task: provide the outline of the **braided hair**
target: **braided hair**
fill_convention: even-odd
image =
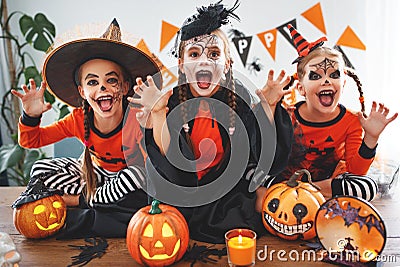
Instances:
[[[86,183],[85,190],[84,194],[87,202],[89,203],[95,192],[97,185],[97,175],[95,174],[90,152],[90,140],[89,142],[90,134],[90,119],[89,115],[91,110],[91,107],[88,101],[85,98],[82,103],[82,107],[84,115],[84,143],[85,147],[83,156],[82,169],[82,180]],[[107,60],[115,63],[120,69],[125,82],[128,82],[130,88],[131,84],[131,80],[129,75],[125,68],[119,64],[111,60]],[[79,86],[82,76],[82,67],[84,63],[82,63],[77,71],[78,83]],[[122,106],[128,106],[128,101],[126,96],[118,96],[118,100],[122,101]]]
[[[83,100],[84,123],[84,141],[85,147],[82,168],[83,169],[82,176],[83,179],[86,183],[85,191],[86,195],[86,201],[89,202],[94,193],[97,183],[97,177],[95,173],[94,173],[92,161],[89,149],[89,143],[90,129],[89,118],[90,106],[87,100]]]
[[[230,56],[229,45],[228,39],[225,33],[221,29],[217,29],[211,32],[221,38],[224,43],[225,51],[225,55],[227,56],[227,60],[230,60],[230,65],[229,70],[226,76],[225,83],[222,85],[228,89],[228,99],[227,101],[230,108],[229,113],[229,134],[233,135],[235,128],[235,112],[237,108],[237,104],[235,90],[235,84],[232,67],[233,60]],[[189,131],[189,127],[187,121],[187,103],[184,102],[187,100],[187,90],[189,90],[189,86],[186,80],[186,75],[179,70],[178,73],[178,85],[179,99],[181,106],[181,112],[184,123],[183,127],[186,133],[190,132]],[[183,54],[186,42],[182,41],[179,46],[179,58],[183,58]],[[191,138],[186,138],[189,140]]]
[[[352,70],[348,69],[346,69],[346,74],[354,80],[357,86],[357,87],[359,94],[359,99],[361,106],[361,112],[362,112],[364,116],[366,116],[365,111],[365,107],[364,98],[363,94],[364,94],[362,90],[362,84],[359,79],[359,78]]]

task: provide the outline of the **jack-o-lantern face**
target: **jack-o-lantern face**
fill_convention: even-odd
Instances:
[[[287,182],[279,183],[270,187],[267,191],[263,201],[263,223],[266,229],[271,233],[285,239],[290,240],[301,239],[306,240],[316,237],[314,225],[315,216],[320,206],[326,200],[316,187],[310,183],[297,182],[296,179],[304,173],[310,174],[305,170],[296,172]]]
[[[179,260],[185,254],[189,240],[188,226],[184,218],[178,210],[170,206],[161,204],[157,201],[153,201],[152,206],[148,206],[141,209],[132,217],[127,229],[127,246],[131,255],[138,263],[150,266],[165,266],[170,265]]]
[[[66,206],[64,201],[60,195],[53,195],[51,196],[27,203],[18,208],[14,209],[14,224],[17,230],[23,235],[29,238],[42,238],[47,237],[55,233],[63,227],[66,215]]]

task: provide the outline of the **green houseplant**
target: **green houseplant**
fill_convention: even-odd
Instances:
[[[1,114],[1,118],[6,126],[7,133],[11,136],[12,144],[5,144],[0,147],[0,173],[7,171],[8,180],[12,181],[18,185],[26,185],[29,180],[29,176],[32,165],[36,160],[46,157],[45,153],[39,149],[24,149],[18,145],[18,120],[21,113],[19,100],[11,94],[11,89],[21,90],[20,83],[27,84],[29,79],[33,78],[38,85],[42,80],[41,74],[36,65],[32,53],[44,53],[50,49],[56,32],[54,26],[43,13],[38,13],[32,17],[22,12],[18,11],[12,12],[8,17],[6,2],[5,0],[1,0],[0,13],[1,34],[0,39],[5,39],[5,44],[7,59],[10,80],[10,84],[3,95],[0,100]],[[46,91],[45,94],[45,101],[51,103],[59,118],[63,117],[69,113],[68,107],[55,99],[53,95]],[[15,33],[10,30],[10,23],[18,18],[19,33]]]

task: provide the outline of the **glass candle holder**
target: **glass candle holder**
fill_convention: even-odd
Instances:
[[[256,233],[249,229],[232,229],[225,234],[226,247],[227,247],[228,262],[229,266],[234,267],[246,267],[255,265],[256,247]]]

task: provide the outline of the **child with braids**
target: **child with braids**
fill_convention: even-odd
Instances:
[[[147,129],[145,137],[146,146],[151,164],[147,161],[146,168],[151,179],[161,174],[163,178],[176,185],[186,187],[178,191],[168,190],[171,198],[167,200],[168,196],[162,195],[167,189],[157,185],[157,181],[152,181],[155,187],[154,196],[159,199],[164,196],[162,200],[178,206],[187,220],[192,239],[213,243],[225,243],[224,235],[227,230],[238,227],[244,227],[256,230],[259,234],[265,231],[259,214],[255,212],[256,192],[249,190],[250,180],[253,176],[256,163],[254,153],[257,127],[256,112],[263,113],[261,124],[269,124],[263,128],[275,132],[263,109],[259,106],[255,113],[251,108],[251,95],[241,82],[234,78],[228,40],[220,26],[227,23],[228,16],[238,18],[232,12],[238,7],[237,1],[231,10],[219,3],[198,9],[199,14],[187,19],[178,34],[174,55],[178,57],[179,69],[179,77],[178,86],[171,91],[163,93],[153,86],[151,78],[148,85],[138,81],[134,91],[142,98],[131,100],[137,104],[141,104],[144,110],[150,111],[153,129]],[[290,137],[280,147],[286,147],[287,153],[281,153],[281,157],[272,164],[271,171],[277,173],[285,166],[290,144]],[[291,125],[290,118],[284,109],[277,107],[275,113],[286,114],[286,120],[276,126],[278,132],[290,133]],[[274,158],[275,145],[270,151],[271,163]]]
[[[147,195],[143,190],[146,174],[144,167],[146,154],[142,146],[142,132],[134,110],[128,107],[127,95],[131,94],[132,80],[139,76],[153,75],[159,71],[157,64],[139,50],[122,42],[118,23],[115,19],[101,38],[95,38],[75,40],[58,47],[47,56],[43,69],[44,80],[39,89],[33,80],[29,80],[29,86],[22,85],[23,93],[13,90],[13,94],[21,99],[24,111],[19,124],[19,142],[22,147],[35,148],[54,143],[68,137],[76,137],[84,143],[85,147],[83,159],[67,158],[59,158],[39,160],[32,166],[31,179],[42,179],[45,186],[60,190],[64,193],[63,197],[68,206],[85,206],[92,207],[116,205],[129,195],[132,202],[127,204],[139,208],[147,205]],[[43,95],[47,85],[58,98],[72,107],[72,112],[62,119],[48,126],[40,127],[40,119],[43,113],[52,107],[43,101]],[[107,232],[111,227],[102,225]],[[129,135],[123,136],[122,129]],[[124,234],[122,229],[115,232]],[[73,221],[73,216],[67,217]]]
[[[305,168],[311,172],[313,181],[320,186],[323,194],[327,197],[338,195],[346,195],[357,196],[367,200],[372,200],[377,193],[377,184],[370,178],[365,176],[374,158],[379,136],[386,126],[396,118],[398,114],[388,117],[389,110],[384,104],[373,102],[369,116],[365,115],[364,97],[360,82],[356,74],[346,68],[343,56],[339,51],[323,46],[324,37],[313,43],[308,43],[293,26],[288,25],[293,41],[300,56],[293,62],[297,64],[297,74],[298,78],[297,89],[301,95],[305,97],[305,101],[297,102],[292,113],[292,120],[294,128],[295,139],[287,168],[281,174],[266,181],[265,187],[289,178],[296,170]],[[339,103],[346,82],[345,73],[356,82],[360,95],[361,111],[357,113],[352,112]]]

